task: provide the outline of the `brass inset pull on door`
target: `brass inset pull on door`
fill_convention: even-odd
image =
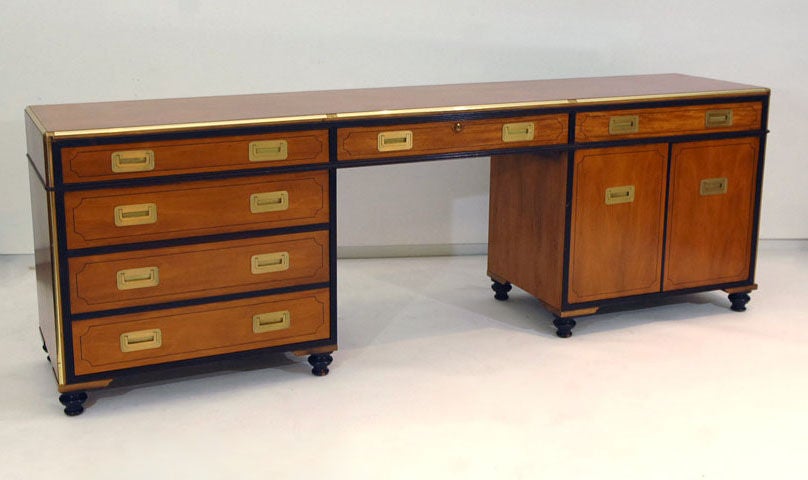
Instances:
[[[721,109],[719,110],[708,110],[705,115],[705,125],[707,128],[722,127],[732,126],[733,122],[733,109]]]
[[[251,257],[251,272],[254,274],[262,274],[288,270],[290,263],[290,257],[288,252],[277,252],[265,254],[255,255]]]
[[[382,132],[378,134],[377,142],[377,148],[379,152],[408,150],[413,148],[413,135],[412,131],[391,131],[389,132]]]
[[[127,151],[119,151],[111,153],[111,165],[112,171],[116,173],[138,172],[154,170],[155,164],[155,158],[153,150],[129,150]]]
[[[118,290],[126,290],[153,287],[159,285],[159,268],[155,266],[151,267],[139,268],[123,270],[117,272],[117,286]]]
[[[114,219],[115,225],[119,227],[157,223],[157,206],[153,203],[147,204],[123,205],[114,207]]]
[[[252,194],[250,197],[250,209],[252,213],[258,213],[287,210],[289,207],[289,196],[288,191],[276,191],[274,192],[268,192]]]
[[[253,315],[253,333],[261,333],[285,329],[290,327],[291,315],[289,310],[282,311],[279,311]]]
[[[605,203],[608,205],[634,202],[635,188],[632,184],[628,186],[624,186],[607,188],[605,192]]]
[[[639,131],[639,119],[638,115],[626,115],[624,116],[611,116],[609,122],[609,134],[612,135],[636,133]]]
[[[713,195],[718,195],[727,193],[728,180],[725,176],[720,178],[715,178],[705,179],[701,180],[700,185],[700,195],[704,196]]]
[[[144,330],[124,333],[120,335],[120,348],[122,352],[129,352],[159,348],[162,344],[162,335],[160,329],[151,329],[149,330]]]
[[[502,142],[513,142],[530,141],[534,139],[535,135],[535,124],[532,122],[522,122],[518,123],[512,123],[504,124],[502,130]]]
[[[257,141],[249,143],[249,160],[252,162],[275,161],[284,160],[288,158],[288,144],[286,140],[271,140],[267,141]]]

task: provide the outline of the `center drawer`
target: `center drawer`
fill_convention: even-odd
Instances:
[[[69,258],[69,275],[71,312],[79,313],[114,309],[189,299],[327,282],[329,281],[329,241],[328,230],[239,240]]]
[[[74,322],[72,328],[75,373],[80,375],[207,356],[330,338],[329,293],[327,289],[314,290],[195,306],[115,316]]]
[[[379,127],[353,127],[338,129],[337,159],[341,161],[373,159],[406,156],[514,148],[567,143],[568,117],[565,113],[545,115],[460,121],[449,121],[394,125]]]
[[[65,213],[68,249],[72,249],[234,232],[276,228],[329,222],[329,185],[327,171],[308,172],[210,181],[198,181],[168,185],[75,191],[65,192]]]

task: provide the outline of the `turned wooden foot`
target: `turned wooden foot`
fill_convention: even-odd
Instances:
[[[319,354],[313,354],[308,357],[308,362],[312,367],[312,374],[316,376],[326,376],[329,372],[328,366],[329,366],[333,360],[333,358],[330,353],[321,353]]]
[[[558,337],[565,338],[569,338],[572,334],[572,330],[576,325],[576,321],[572,318],[567,318],[555,317],[553,324],[557,329],[556,333]]]
[[[748,293],[743,293],[732,293],[728,295],[729,299],[731,303],[731,310],[738,312],[742,312],[746,310],[745,306],[751,299]]]
[[[492,279],[493,283],[491,287],[495,294],[495,299],[502,301],[508,300],[508,292],[512,289],[512,285],[508,282],[502,283]]]
[[[64,413],[69,416],[76,416],[80,414],[84,411],[83,404],[88,398],[87,393],[79,391],[79,392],[62,393],[59,398],[60,403],[65,406]]]

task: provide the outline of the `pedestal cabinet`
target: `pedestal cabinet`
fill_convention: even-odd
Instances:
[[[569,152],[494,156],[491,162],[491,181],[489,269],[498,299],[506,299],[512,282],[540,299],[554,313],[558,336],[569,337],[575,324],[574,316],[593,314],[603,305],[665,294],[720,289],[729,292],[733,310],[744,311],[749,292],[756,288],[753,279],[761,177],[761,138],[763,103],[753,102],[580,113],[575,121],[575,151]],[[563,238],[548,232],[565,232]]]
[[[535,295],[554,313],[559,336],[570,336],[575,316],[589,314],[610,303],[701,290],[728,290],[734,309],[742,311],[752,289],[769,90],[764,87],[672,74],[153,100],[30,106],[25,115],[37,271],[39,328],[67,415],[81,414],[88,390],[105,387],[143,372],[159,372],[200,361],[211,362],[255,352],[291,352],[307,356],[315,375],[325,375],[337,345],[336,252],[336,175],[338,168],[491,156],[489,273],[498,299],[505,299],[512,283]]]

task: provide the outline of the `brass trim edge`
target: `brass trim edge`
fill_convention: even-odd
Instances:
[[[770,93],[770,89],[766,88],[757,88],[753,89],[732,90],[716,91],[656,94],[629,96],[603,97],[583,98],[575,99],[574,102],[581,103],[603,103],[623,101],[640,101],[664,98],[701,97],[710,96],[751,95],[753,94]]]
[[[55,319],[57,352],[56,350],[56,372],[58,386],[66,385],[66,377],[64,355],[65,348],[64,343],[64,328],[63,323],[59,258],[58,249],[59,242],[58,237],[58,231],[56,227],[55,198],[55,192],[48,190],[48,205],[52,240],[51,245],[51,258],[53,281],[54,309]]]
[[[216,127],[224,127],[246,125],[256,125],[313,121],[321,121],[327,118],[327,114],[314,114],[308,115],[253,119],[231,120],[223,121],[196,122],[125,127],[116,127],[92,129],[59,131],[53,132],[53,136],[57,138],[68,138],[95,135],[111,135],[121,133],[142,133],[179,130],[186,130]]]
[[[642,101],[667,98],[675,98],[719,96],[765,94],[770,93],[770,89],[763,88],[697,92],[666,93],[643,95],[568,99],[467,105],[362,111],[248,119],[138,126],[56,131],[48,134],[56,138],[67,138],[94,135],[110,135],[124,133],[142,133],[179,130],[188,130],[215,127],[290,123],[366,117],[376,117],[436,113],[446,113],[503,109],[511,109],[550,106],[619,102],[624,101]]]

